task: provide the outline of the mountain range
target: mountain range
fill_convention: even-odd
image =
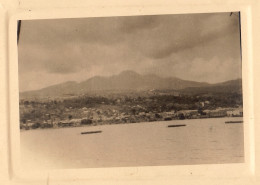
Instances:
[[[88,93],[92,92],[105,91],[136,91],[151,90],[155,89],[160,90],[173,90],[180,91],[186,93],[190,93],[194,92],[198,93],[209,92],[232,92],[230,91],[241,92],[242,90],[242,80],[240,79],[223,82],[224,83],[211,84],[204,82],[200,82],[184,80],[174,77],[169,77],[165,78],[152,74],[146,75],[142,75],[137,73],[133,71],[124,71],[119,74],[107,77],[101,76],[96,76],[79,83],[74,81],[70,81],[63,83],[46,87],[39,90],[20,92],[20,98],[41,97],[52,97],[68,95],[76,95]]]

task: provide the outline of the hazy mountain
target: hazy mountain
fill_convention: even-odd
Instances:
[[[31,97],[35,97],[58,96],[83,94],[89,92],[119,90],[131,90],[131,91],[135,90],[139,91],[140,90],[163,89],[180,90],[189,91],[200,90],[204,88],[208,88],[214,91],[214,89],[219,90],[219,85],[220,86],[226,89],[232,88],[234,84],[236,85],[237,83],[231,81],[219,84],[215,84],[213,85],[206,83],[191,81],[184,80],[177,78],[172,77],[168,78],[163,78],[153,74],[145,75],[141,75],[135,72],[131,71],[124,71],[119,74],[108,77],[96,76],[89,79],[85,81],[79,83],[72,81],[67,82],[47,87],[39,90],[33,91],[29,91],[20,93],[20,98]]]
[[[195,94],[204,93],[224,93],[231,92],[242,93],[242,79],[238,79],[236,80],[232,80],[220,83],[208,85],[209,86],[193,87],[189,87],[181,90],[181,92],[186,93],[191,93]]]

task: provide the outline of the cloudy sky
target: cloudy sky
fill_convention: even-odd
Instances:
[[[118,17],[94,18],[38,20],[27,20],[22,22],[19,45],[18,44],[19,79],[20,91],[33,90],[68,81],[82,81],[97,75],[106,76],[117,74],[125,70],[133,70],[141,74],[148,74],[152,73],[164,77],[174,76],[187,80],[200,81],[212,83],[221,82],[233,79],[241,78],[240,40],[239,23],[238,13],[236,13],[230,16],[230,12],[226,13],[202,14],[164,15]]]

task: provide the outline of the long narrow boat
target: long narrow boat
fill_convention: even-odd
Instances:
[[[185,124],[180,124],[176,125],[168,125],[168,127],[182,127],[187,125]]]
[[[243,123],[243,121],[226,121],[225,124],[240,123]]]
[[[93,131],[81,132],[81,134],[88,134],[101,133],[103,131],[98,130],[100,131]]]

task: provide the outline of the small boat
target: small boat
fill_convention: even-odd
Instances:
[[[91,131],[85,132],[81,132],[81,134],[88,134],[101,133],[103,131],[98,130],[100,131]]]
[[[240,123],[243,123],[243,121],[226,121],[225,124]]]
[[[182,127],[187,125],[185,124],[180,124],[176,125],[168,125],[168,127]]]

